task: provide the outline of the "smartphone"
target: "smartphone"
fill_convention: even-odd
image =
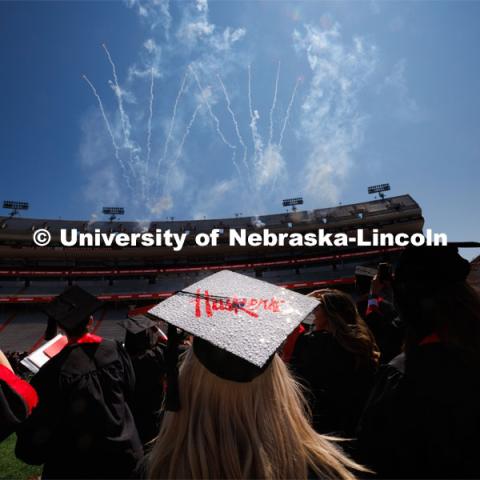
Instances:
[[[378,264],[378,277],[379,279],[382,283],[391,282],[392,278],[392,268],[391,264],[384,262]]]

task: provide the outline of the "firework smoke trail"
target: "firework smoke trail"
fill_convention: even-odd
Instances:
[[[278,144],[278,150],[281,151],[282,147],[283,139],[286,128],[290,115],[291,111],[295,98],[297,90],[302,79],[300,76],[297,80],[293,89],[292,93],[285,115],[282,127]],[[277,173],[275,173],[272,180],[270,192],[271,191],[272,193],[276,185],[277,177]]]
[[[151,156],[151,147],[152,125],[153,112],[154,92],[154,69],[152,66],[151,73],[150,93],[149,110],[149,114],[147,128],[147,156],[145,168],[145,173],[148,173]]]
[[[248,99],[249,111],[251,119],[253,119],[252,97],[251,92],[251,66],[249,63],[248,68]]]
[[[279,83],[280,65],[280,61],[278,61],[277,71],[276,76],[274,94],[272,105],[272,106],[270,110],[270,120],[269,141],[269,145],[271,145],[273,137],[273,115],[276,107],[278,88]]]
[[[258,163],[258,159],[262,152],[262,142],[257,129],[257,122],[259,118],[258,111],[254,111],[252,105],[251,79],[251,67],[252,66],[248,65],[248,99],[250,116],[251,118],[250,127],[252,135],[252,140],[254,147],[254,163],[256,167]]]
[[[190,64],[189,68],[193,75],[199,89],[201,97],[206,106],[210,116],[214,122],[216,127],[216,131],[225,145],[229,147],[232,151],[232,162],[237,171],[241,178],[241,172],[239,167],[236,161],[236,146],[230,143],[225,137],[220,127],[220,122],[217,116],[215,115],[207,98],[205,97],[204,90],[199,80],[199,78],[196,72]]]
[[[291,110],[292,107],[294,102],[297,90],[301,80],[301,78],[299,78],[296,82],[287,108],[280,136],[278,145],[281,150],[283,139],[284,133],[288,122]]]
[[[164,180],[164,186],[163,190],[166,191],[166,187],[169,183],[170,173],[173,168],[178,161],[183,150],[184,145],[190,133],[191,129],[202,106],[201,103],[197,105],[187,126],[181,141],[177,149],[177,153],[167,169],[167,173]]]
[[[179,90],[176,97],[174,105],[168,133],[165,142],[163,154],[159,159],[157,163],[156,170],[156,177],[159,177],[161,163],[165,160],[168,150],[169,145],[172,138],[173,130],[174,125],[178,106],[180,99],[183,94],[185,90],[186,81],[188,76],[188,72],[186,72],[184,76]]]
[[[251,66],[249,63],[248,68],[248,100],[249,110],[251,121],[250,126],[252,133],[252,140],[254,147],[254,153],[255,151],[255,137],[253,127],[254,123],[254,119],[252,103],[251,84]]]
[[[108,49],[105,43],[102,46],[106,54],[111,67],[114,80],[114,92],[117,99],[122,129],[124,136],[124,147],[130,151],[130,158],[129,167],[133,178],[136,178],[140,171],[140,179],[142,187],[142,195],[145,196],[145,190],[146,176],[144,171],[143,173],[143,165],[140,165],[140,160],[137,154],[137,148],[130,142],[130,126],[127,114],[124,109],[121,89],[119,84],[116,66]],[[135,168],[133,164],[135,159]]]
[[[121,167],[123,176],[129,188],[132,189],[131,183],[126,171],[125,165],[120,156],[119,151],[119,147],[116,142],[111,126],[106,114],[101,98],[96,89],[92,83],[85,74],[82,77],[90,87],[93,93],[97,100],[99,107],[100,111],[109,134],[114,148],[115,156]]]
[[[227,105],[227,109],[231,116],[235,129],[240,144],[243,148],[244,152],[243,159],[243,163],[245,167],[247,172],[247,176],[250,183],[250,175],[249,166],[247,160],[247,147],[240,132],[238,122],[236,118],[235,114],[231,106],[231,101],[228,92],[224,83],[220,75],[217,74],[217,77],[221,85]]]
[[[116,142],[109,122],[104,109],[103,103],[96,89],[86,75],[81,76],[87,83],[90,87],[92,91],[98,102],[100,110],[108,131],[110,135],[115,152],[115,155],[118,160],[119,156],[119,148]]]
[[[196,72],[190,64],[189,68],[193,75],[200,91],[201,97],[206,106],[210,116],[214,122],[216,126],[216,130],[222,141],[226,145],[233,150],[236,149],[235,145],[231,144],[225,137],[220,127],[220,122],[217,116],[214,114],[210,104],[205,96],[204,91],[199,80],[198,76]]]
[[[102,46],[106,53],[109,62],[111,66],[113,75],[115,88],[114,89],[115,94],[117,98],[120,115],[121,122],[124,135],[124,139],[125,143],[130,143],[128,139],[129,137],[127,130],[126,114],[123,105],[122,93],[119,85],[118,78],[115,65],[112,58],[110,53],[105,43]]]

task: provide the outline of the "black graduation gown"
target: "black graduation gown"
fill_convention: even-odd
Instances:
[[[334,433],[349,437],[353,436],[357,423],[372,387],[376,366],[356,367],[355,356],[343,348],[337,341],[331,333],[324,331],[315,331],[308,334],[300,336],[296,344],[290,365],[294,373],[298,378],[309,390],[307,397],[313,412],[313,426],[319,433]]]
[[[401,352],[404,339],[404,327],[392,303],[384,299],[378,299],[378,308],[370,310],[368,308],[368,299],[364,299],[357,301],[357,308],[373,335],[381,353],[380,363],[384,364],[388,363]]]
[[[26,383],[4,367],[0,367],[0,442],[6,438],[27,418],[29,411],[28,401],[33,402],[34,398],[24,398],[18,388],[14,388],[13,383]],[[24,395],[27,394],[31,397],[35,396],[35,392],[30,388],[31,392],[25,391],[30,387],[26,384]]]
[[[44,464],[43,478],[127,478],[131,476],[144,453],[127,399],[133,393],[135,378],[130,360],[120,343],[103,339],[100,343],[85,343],[69,345],[42,367],[32,380],[32,384],[38,391],[40,402],[31,416],[17,432],[16,456],[29,464]]]
[[[140,437],[144,445],[152,440],[158,435],[160,424],[160,411],[163,399],[163,383],[165,371],[165,366],[162,346],[156,346],[139,354],[130,356],[131,358],[136,378],[135,389],[132,401],[132,410]]]
[[[372,468],[380,478],[480,478],[480,463],[478,459],[480,432],[480,367],[467,364],[458,354],[439,343],[419,346],[409,355],[406,367],[403,353],[388,365],[382,366],[375,386],[359,425],[358,434],[358,460]]]

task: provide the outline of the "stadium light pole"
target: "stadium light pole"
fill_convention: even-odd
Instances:
[[[385,184],[381,184],[368,187],[368,194],[378,194],[379,196],[382,200],[386,197],[384,192],[392,190],[389,183],[383,183]]]
[[[103,207],[102,212],[103,214],[108,215],[109,215],[109,219],[111,223],[112,222],[120,215],[124,215],[125,211],[126,210],[122,207]]]
[[[288,207],[292,207],[292,211],[296,211],[297,209],[297,205],[301,205],[305,202],[304,201],[302,197],[294,197],[296,198],[292,198],[284,199],[282,202],[283,207],[286,207],[288,212]]]
[[[5,200],[3,203],[3,208],[6,209],[11,210],[10,215],[10,217],[12,217],[19,214],[19,211],[23,210],[28,210],[29,208],[29,203],[27,202]]]

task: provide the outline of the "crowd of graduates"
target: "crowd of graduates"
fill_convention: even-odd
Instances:
[[[466,281],[470,266],[454,246],[406,248],[392,272],[381,271],[373,278],[358,276],[355,296],[331,289],[318,290],[309,294],[319,303],[289,335],[278,335],[278,348],[262,366],[215,344],[214,338],[199,338],[195,331],[181,332],[169,324],[167,343],[162,343],[156,323],[150,320],[125,320],[126,335],[124,344],[89,334],[89,319],[99,305],[95,297],[73,286],[51,303],[49,314],[68,337],[68,344],[27,382],[18,377],[7,358],[0,352],[0,441],[16,431],[16,456],[28,464],[43,465],[43,478],[458,478],[480,478],[477,445],[480,434],[480,297]],[[232,325],[231,342],[238,342],[238,331]],[[243,332],[250,343],[262,341]],[[182,301],[193,303],[187,294]]]

